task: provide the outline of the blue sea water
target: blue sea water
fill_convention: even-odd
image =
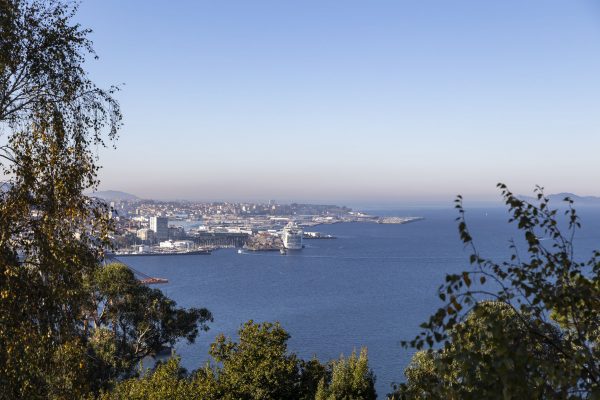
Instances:
[[[200,367],[208,358],[207,353],[210,344],[219,332],[234,337],[241,324],[250,319],[257,321],[279,321],[290,334],[289,349],[306,359],[316,355],[322,362],[349,353],[364,346],[368,348],[370,363],[377,377],[377,390],[380,398],[389,392],[391,383],[403,381],[403,370],[410,360],[413,351],[401,348],[399,341],[413,338],[419,331],[419,324],[441,305],[435,293],[447,274],[467,269],[469,252],[459,240],[455,210],[434,208],[424,209],[413,208],[404,210],[380,211],[379,215],[422,216],[425,220],[401,225],[386,225],[359,223],[324,225],[312,229],[337,236],[336,240],[308,240],[303,251],[282,256],[278,253],[257,253],[239,254],[232,249],[214,251],[212,255],[133,257],[123,259],[126,263],[148,275],[167,278],[169,283],[159,287],[183,307],[207,307],[215,317],[208,333],[201,333],[194,344],[179,343],[177,347],[184,367],[190,370]],[[509,258],[509,239],[518,237],[516,230],[507,223],[508,215],[505,208],[474,208],[467,211],[466,217],[480,253],[484,256],[500,261]],[[600,208],[580,209],[583,225],[575,238],[576,252],[580,258],[587,258],[593,249],[600,248]]]

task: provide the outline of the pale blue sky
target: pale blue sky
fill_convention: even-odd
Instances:
[[[544,185],[549,192],[567,191],[600,196],[600,37],[600,2],[580,0],[500,1],[348,1],[149,1],[83,0],[78,17],[82,24],[95,30],[91,36],[101,60],[88,63],[93,78],[101,84],[125,83],[119,96],[126,119],[116,150],[101,150],[102,188],[124,190],[144,197],[235,200],[328,201],[355,203],[384,203],[424,201],[450,201],[457,192],[478,200],[497,197],[495,182],[506,182],[518,193],[530,192],[535,184]]]

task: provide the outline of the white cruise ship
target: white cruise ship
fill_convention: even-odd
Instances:
[[[303,238],[303,231],[295,223],[291,222],[283,229],[282,239],[284,248],[288,250],[299,250],[303,248],[302,242]]]

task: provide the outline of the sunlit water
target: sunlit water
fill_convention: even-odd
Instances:
[[[283,256],[278,253],[261,253],[239,254],[234,249],[214,251],[212,255],[129,257],[124,260],[134,268],[152,276],[168,278],[169,283],[158,287],[184,307],[207,307],[215,316],[208,333],[201,333],[193,345],[178,343],[177,350],[186,369],[192,370],[202,365],[207,359],[208,346],[219,332],[233,337],[243,321],[279,321],[290,334],[289,348],[305,359],[315,355],[322,360],[332,359],[364,346],[368,348],[370,363],[377,377],[377,391],[381,397],[390,391],[390,383],[403,381],[403,370],[409,361],[413,351],[401,348],[399,342],[404,339],[412,339],[419,331],[419,324],[441,305],[435,293],[447,273],[460,271],[468,267],[468,251],[459,241],[455,219],[456,211],[448,209],[412,209],[392,211],[386,214],[406,216],[424,216],[426,220],[402,225],[386,225],[355,223],[319,226],[313,230],[337,236],[336,240],[307,240],[305,250]],[[508,259],[508,240],[517,234],[506,222],[509,214],[503,209],[474,208],[468,211],[467,218],[481,254],[499,260]],[[582,209],[583,229],[576,236],[577,254],[587,257],[593,248],[600,248],[600,208]]]

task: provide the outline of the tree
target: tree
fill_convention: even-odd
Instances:
[[[115,138],[121,119],[120,108],[109,92],[99,89],[88,79],[82,66],[86,53],[91,53],[91,45],[85,36],[89,32],[70,22],[75,8],[59,1],[1,0],[0,5],[0,131],[5,135],[0,151],[0,174],[5,178],[0,195],[0,398],[21,398],[76,397],[87,390],[85,341],[81,336],[81,309],[87,298],[83,289],[83,277],[97,268],[108,237],[109,224],[102,216],[102,206],[83,195],[83,191],[95,187],[97,168],[91,146],[103,143],[103,137]],[[73,362],[73,368],[59,380],[54,374],[58,359]]]
[[[259,325],[249,321],[239,329],[239,342],[234,342],[222,335],[218,336],[212,345],[209,353],[214,360],[223,366],[216,368],[215,374],[221,391],[221,398],[228,399],[288,399],[297,398],[299,382],[299,363],[295,354],[287,354],[287,341],[290,335],[278,324],[264,323]]]
[[[159,290],[150,288],[140,283],[125,265],[113,262],[96,271],[88,284],[92,299],[86,321],[89,321],[89,331],[91,349],[94,355],[93,359],[98,361],[94,366],[99,376],[95,381],[104,386],[112,380],[129,376],[135,371],[135,366],[145,357],[158,354],[165,346],[172,346],[181,338],[185,338],[189,343],[193,343],[200,330],[208,330],[207,322],[212,320],[212,314],[206,309],[185,309],[177,308],[176,302],[168,298]]]
[[[258,325],[249,320],[239,331],[240,343],[235,343],[221,335],[216,340],[211,347],[210,354],[214,360],[223,366],[216,369],[214,374],[221,392],[219,398],[234,399],[315,399],[353,399],[376,399],[374,386],[375,378],[368,365],[367,349],[362,349],[358,357],[354,351],[348,359],[343,357],[324,365],[314,358],[309,361],[299,360],[295,354],[288,354],[286,343],[290,335],[277,324],[266,323]],[[211,375],[204,371],[203,377]]]
[[[420,400],[441,398],[445,395],[449,400],[455,396],[446,389],[452,384],[456,383],[454,379],[451,380],[444,376],[436,367],[437,358],[441,357],[440,353],[421,350],[414,354],[409,364],[404,371],[406,382],[396,387],[394,392],[387,397],[391,400],[409,399]]]
[[[98,400],[119,400],[123,399],[132,400],[192,400],[196,399],[200,400],[204,397],[199,397],[197,392],[186,378],[185,371],[180,367],[179,358],[173,357],[163,364],[159,364],[153,372],[136,379],[129,379],[120,383],[110,392],[101,393]]]
[[[170,398],[176,399],[180,398],[204,400],[219,399],[300,399],[301,387],[300,363],[295,354],[288,354],[286,343],[290,335],[278,325],[269,323],[257,324],[249,321],[239,329],[239,342],[234,342],[222,335],[216,338],[209,351],[213,364],[209,363],[189,376],[182,375],[177,360],[171,360],[140,380],[133,378],[118,384],[113,392],[104,394],[102,400],[119,399],[125,397],[133,399],[158,398],[148,394],[147,386],[153,387],[155,393],[174,393]],[[176,388],[177,393],[185,393],[182,398],[175,394],[175,389],[169,388]]]
[[[581,223],[570,199],[565,199],[566,230],[562,228],[555,209],[551,209],[541,188],[536,188],[537,204],[527,202],[512,194],[504,184],[498,184],[510,214],[509,222],[515,223],[522,236],[522,241],[512,241],[510,261],[497,263],[480,255],[468,230],[461,196],[457,200],[460,239],[473,251],[470,257],[472,268],[461,273],[447,275],[445,284],[439,288],[439,297],[445,304],[421,326],[425,329],[413,340],[404,344],[420,349],[440,343],[444,348],[431,351],[428,356],[419,355],[417,368],[430,384],[435,384],[442,390],[455,379],[459,382],[473,382],[475,391],[484,391],[491,384],[495,393],[507,393],[507,397],[517,398],[525,394],[562,398],[587,398],[600,396],[600,352],[598,345],[600,330],[600,252],[595,251],[587,262],[578,261],[574,256],[573,237]],[[493,319],[489,307],[481,307],[481,301],[487,298],[494,301]],[[503,364],[522,372],[518,376],[513,376],[502,369]],[[486,377],[469,375],[468,370],[494,374]],[[496,374],[504,375],[504,382],[490,382]],[[433,375],[424,371],[424,365],[429,372],[432,360],[436,366]],[[480,350],[474,351],[473,346],[479,342]],[[409,368],[407,374],[417,371]]]
[[[450,333],[451,340],[448,346],[438,351],[420,351],[414,355],[410,365],[405,370],[406,382],[393,398],[424,399],[440,398],[450,399],[565,398],[569,395],[566,389],[577,383],[577,376],[569,369],[565,359],[556,349],[528,335],[527,328],[521,317],[516,315],[515,310],[500,302],[480,302],[469,314],[464,322],[457,324]],[[544,333],[555,340],[561,340],[557,328]],[[560,373],[562,384],[551,378]]]
[[[339,360],[335,360],[330,363],[331,369],[331,379],[328,381],[323,377],[319,383],[315,398],[317,400],[369,400],[376,399],[377,395],[374,387],[375,381],[375,377],[368,365],[368,358],[366,348],[362,348],[358,357],[354,351],[348,359],[342,355]]]
[[[239,341],[235,342],[221,335],[216,338],[210,349],[211,361],[188,376],[182,373],[178,359],[173,359],[141,378],[132,378],[118,383],[113,391],[104,393],[100,398],[104,400],[170,398],[176,399],[183,398],[193,400],[246,399],[287,399],[302,400],[315,399],[318,390],[328,399],[375,399],[374,377],[368,366],[366,349],[357,357],[355,353],[348,359],[343,358],[324,365],[314,358],[309,361],[303,361],[294,354],[287,351],[287,341],[290,335],[278,324],[267,323],[259,324],[249,321],[239,329]],[[173,393],[165,397],[156,397],[154,393]]]
[[[96,305],[111,303],[105,287],[90,285],[90,277],[98,277],[111,229],[105,204],[83,195],[97,187],[97,160],[94,149],[116,139],[122,118],[118,102],[113,98],[116,88],[101,90],[89,79],[84,68],[86,58],[95,55],[88,37],[89,31],[72,22],[77,6],[67,0],[0,0],[0,174],[5,181],[0,186],[0,399],[67,399],[84,397],[96,384],[95,377],[113,376],[142,354],[154,351],[159,343],[172,343],[179,335],[192,339],[198,333],[193,323],[206,321],[209,316],[205,310],[184,311],[156,291],[129,283],[130,294],[118,293],[149,307],[143,311],[129,302],[107,304],[107,313],[116,318],[109,322],[100,318],[90,327],[88,317],[93,314],[91,289],[95,295],[107,295],[104,299],[96,298]],[[127,361],[111,360],[113,372],[98,370],[100,359],[109,360],[112,353]],[[116,339],[113,322],[119,321],[120,343],[110,339]]]
[[[299,400],[314,400],[320,384],[322,385],[326,382],[330,382],[331,378],[331,364],[323,365],[315,356],[309,361],[300,360],[300,387]]]

